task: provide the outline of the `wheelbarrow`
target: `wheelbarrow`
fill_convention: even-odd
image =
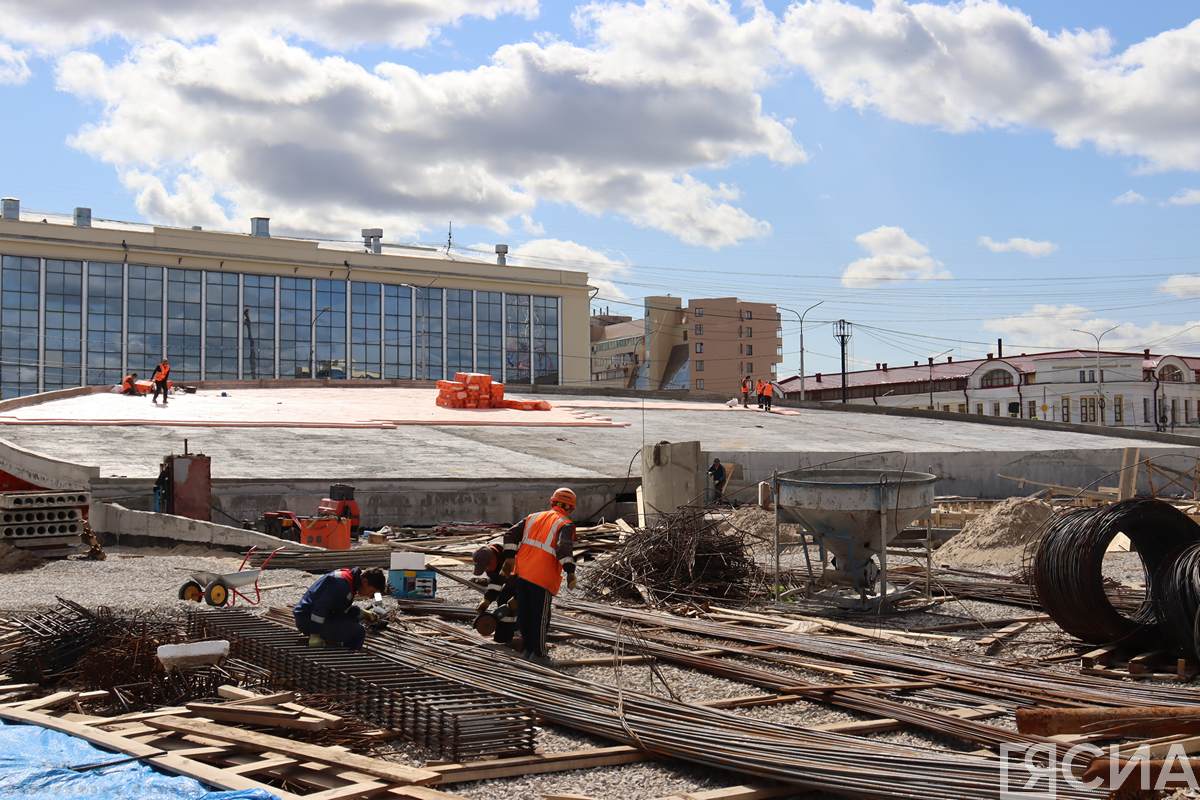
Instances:
[[[237,571],[225,573],[197,570],[192,572],[190,578],[178,590],[179,599],[198,603],[202,601],[211,606],[234,606],[238,597],[250,605],[257,605],[261,602],[260,577],[266,566],[283,547],[273,550],[258,568],[245,569],[257,547],[251,547],[245,555]],[[239,590],[246,587],[253,587],[254,600]]]

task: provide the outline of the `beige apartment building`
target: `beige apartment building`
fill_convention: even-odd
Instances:
[[[744,302],[735,297],[690,299],[686,308],[680,298],[669,296],[646,297],[643,320],[597,313],[592,318],[592,378],[594,384],[646,389],[690,389],[736,396],[743,376],[773,381],[783,354],[779,313],[773,304]]]
[[[18,200],[5,197],[0,220],[0,393],[5,398],[82,385],[115,384],[130,370],[146,377],[161,358],[169,358],[176,381],[293,378],[437,380],[461,371],[485,372],[511,385],[589,383],[589,295],[586,272],[506,266],[504,245],[498,245],[496,262],[458,259],[431,248],[383,244],[380,228],[362,229],[362,244],[271,236],[267,218],[253,218],[247,235],[93,219],[89,208],[77,208],[72,216],[22,213]]]

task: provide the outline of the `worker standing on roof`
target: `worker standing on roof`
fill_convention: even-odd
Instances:
[[[570,488],[559,488],[552,494],[549,510],[529,515],[508,530],[504,538],[505,559],[501,571],[504,576],[513,575],[514,591],[517,602],[517,625],[522,637],[524,659],[545,665],[550,664],[546,652],[546,637],[551,615],[551,598],[558,593],[564,572],[566,572],[568,589],[576,586],[576,568],[573,556],[575,526],[569,516],[576,509],[577,497]]]
[[[762,395],[763,399],[762,403],[766,411],[770,412],[772,407],[772,401],[774,390],[774,385],[772,381],[768,380],[763,382]]]
[[[136,388],[137,374],[135,373],[128,373],[123,379],[121,385],[121,394],[126,395],[135,395],[138,393]]]
[[[760,410],[763,408],[764,400],[763,389],[764,383],[760,378],[756,382],[756,395],[758,406]]]
[[[727,480],[727,472],[725,467],[721,463],[718,458],[714,458],[712,465],[708,468],[707,473],[712,480],[714,488],[713,499],[713,503],[719,503],[724,500],[723,493]]]
[[[746,375],[741,382],[741,393],[742,407],[744,408],[748,407],[749,393],[751,389],[752,383],[750,375]]]
[[[381,569],[362,570],[356,567],[351,569],[339,569],[322,576],[310,586],[292,611],[298,630],[309,636],[308,643],[310,647],[323,647],[328,644],[341,645],[350,650],[360,649],[366,636],[365,624],[372,624],[379,620],[374,612],[359,608],[352,603],[357,598],[367,598],[386,591],[386,579]]]
[[[163,398],[163,405],[166,406],[168,399],[168,379],[170,371],[169,363],[167,359],[163,359],[160,364],[156,367],[153,376],[153,402],[157,404],[160,391]]]
[[[516,610],[515,579],[502,576],[501,571],[504,560],[504,551],[502,543],[493,543],[478,548],[473,555],[474,567],[473,571],[476,576],[486,575],[487,583],[483,599],[476,608],[478,614],[474,626],[481,634],[493,636],[494,641],[501,643],[512,643],[517,623]],[[494,602],[498,603],[495,611],[489,612],[488,608]]]

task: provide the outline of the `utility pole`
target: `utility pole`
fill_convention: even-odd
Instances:
[[[823,303],[823,299],[805,309],[803,313],[799,313],[792,309],[780,308],[780,310],[787,311],[797,316],[800,323],[800,401],[802,405],[805,400],[805,372],[804,355],[805,351],[804,340],[804,325],[805,317],[807,313]]]
[[[1103,337],[1120,326],[1113,326],[1098,335],[1089,331],[1077,329],[1071,331],[1089,335],[1096,341],[1096,369],[1098,384],[1098,400],[1100,419],[1100,424],[1105,426],[1105,403],[1103,389],[1103,373],[1100,361],[1100,343]]]
[[[933,374],[933,368],[935,359],[953,352],[952,348],[932,356],[928,357],[929,375],[929,404],[930,410],[935,410],[933,395],[934,391]]]
[[[852,336],[852,324],[843,319],[841,319],[834,323],[834,337],[839,342],[841,358],[841,403],[845,405],[848,401],[847,372],[847,349],[848,343]]]

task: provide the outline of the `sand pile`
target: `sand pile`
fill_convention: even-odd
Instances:
[[[41,563],[41,559],[29,552],[0,541],[0,573],[11,573],[30,569],[37,566]]]
[[[1028,545],[1040,538],[1054,512],[1053,507],[1045,501],[1015,496],[996,504],[987,512],[969,522],[942,547],[935,552],[935,563],[963,566],[991,564],[1009,564],[1018,567]]]
[[[753,539],[770,541],[774,535],[776,514],[774,510],[767,511],[755,505],[745,505],[732,510],[725,513],[725,521],[731,531],[745,535]]]

